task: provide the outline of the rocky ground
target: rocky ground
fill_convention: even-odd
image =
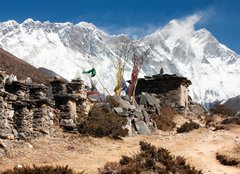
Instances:
[[[15,143],[13,148],[9,149],[6,156],[1,155],[0,166],[0,171],[20,165],[67,165],[77,171],[85,171],[85,173],[97,173],[99,168],[104,166],[107,161],[118,161],[122,155],[135,155],[139,150],[139,141],[145,141],[151,143],[157,147],[161,146],[166,148],[176,155],[181,155],[185,157],[189,163],[195,166],[199,169],[202,169],[204,173],[219,174],[240,174],[240,167],[225,166],[219,163],[216,159],[216,152],[226,151],[227,149],[231,150],[236,142],[240,142],[240,127],[236,125],[232,125],[229,130],[223,130],[213,131],[206,128],[202,128],[186,133],[178,134],[174,132],[168,132],[158,131],[151,135],[144,135],[132,137],[127,137],[122,140],[112,140],[108,138],[100,138],[82,137],[76,134],[63,133],[61,130],[55,132],[55,136],[51,137],[42,137],[27,141],[19,141]]]

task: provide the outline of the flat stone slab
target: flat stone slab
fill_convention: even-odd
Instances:
[[[150,130],[144,121],[138,121],[136,122],[135,123],[136,128],[138,132],[138,133],[143,135],[147,135],[151,134],[151,131]]]

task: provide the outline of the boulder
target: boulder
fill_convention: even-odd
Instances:
[[[114,111],[119,115],[122,115],[124,112],[122,108],[120,107],[114,107]]]
[[[138,134],[148,135],[152,133],[151,132],[150,130],[144,121],[136,121],[135,124]]]
[[[0,139],[0,148],[4,149],[8,149],[12,147],[11,141],[10,140],[6,140]]]
[[[121,99],[119,102],[119,107],[126,108],[124,109],[130,110],[134,110],[137,108],[135,106],[130,104],[128,101]]]
[[[134,118],[135,121],[144,120],[144,117],[142,112],[138,110],[137,110],[133,112]]]

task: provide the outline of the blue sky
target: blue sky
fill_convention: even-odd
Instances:
[[[181,19],[196,14],[201,16],[201,18],[195,27],[197,29],[202,28],[206,28],[221,42],[238,53],[240,53],[240,0],[8,0],[4,1],[1,1],[0,22],[13,19],[20,23],[29,17],[35,20],[44,21],[48,20],[52,22],[65,22],[69,21],[75,23],[82,21],[90,22],[111,34],[118,34],[123,33],[128,34],[132,37],[141,37],[154,31],[158,28],[160,28],[167,24],[171,19]]]

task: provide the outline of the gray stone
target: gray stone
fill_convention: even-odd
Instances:
[[[120,96],[116,95],[115,95],[112,97],[116,103],[120,104],[121,99],[122,100]]]
[[[18,133],[16,129],[13,129],[12,131],[13,135],[17,138],[18,137]]]
[[[133,114],[135,116],[133,117],[138,119],[135,119],[136,121],[140,120],[144,120],[144,117],[141,111],[136,110]]]
[[[155,122],[155,121],[152,120],[152,121],[147,124],[147,126],[151,129],[149,130],[156,131],[157,130],[157,126]]]
[[[95,102],[101,101],[100,95],[98,94],[91,94],[93,95],[88,95],[87,97],[90,101]]]
[[[138,134],[148,135],[152,133],[151,132],[150,130],[144,121],[138,121],[136,122],[135,123],[135,124]]]
[[[0,148],[8,150],[9,149],[13,147],[12,144],[13,143],[9,140],[4,140],[0,139]]]
[[[128,101],[124,100],[121,99],[119,102],[120,105],[118,106],[124,108],[128,110],[134,110],[137,108],[133,105],[131,105]]]
[[[175,107],[175,103],[173,101],[170,105],[171,108],[174,108]]]
[[[8,100],[15,101],[17,100],[17,96],[13,94],[9,94],[8,98],[10,99]]]
[[[168,99],[163,102],[168,106],[170,106],[172,102],[170,102],[172,101]]]
[[[27,139],[28,139],[26,135],[22,132],[18,134],[18,136],[19,138],[24,140]]]
[[[6,151],[5,150],[0,148],[0,158],[4,157],[6,155]]]
[[[158,105],[160,104],[156,105],[156,111],[158,115],[161,115],[160,105]]]
[[[142,105],[147,106],[147,99],[145,94],[143,94],[139,96],[139,104]]]
[[[240,111],[238,111],[235,115],[236,118],[240,118]]]
[[[76,129],[76,125],[72,119],[61,119],[60,123],[60,127],[61,126],[66,129],[69,130],[75,130]]]
[[[120,107],[114,107],[114,111],[119,115],[123,114],[124,112],[122,108]]]
[[[126,95],[122,97],[122,99],[127,101],[130,102],[131,100],[129,96],[127,95]]]
[[[148,124],[150,121],[149,115],[144,108],[143,110],[142,108],[142,112],[144,117],[144,121]]]
[[[153,97],[150,95],[149,94],[145,94],[147,102],[150,106],[154,106],[156,102],[155,102]]]
[[[129,118],[127,118],[127,124],[123,127],[128,130],[128,136],[133,136],[132,126],[131,119]]]

